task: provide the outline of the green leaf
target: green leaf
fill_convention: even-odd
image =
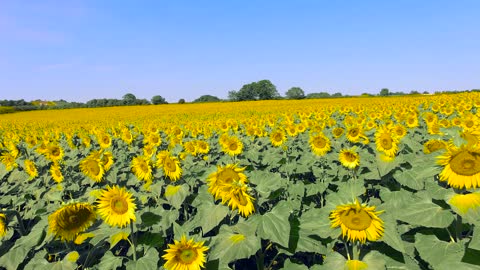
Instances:
[[[379,240],[384,242],[391,247],[403,253],[405,253],[405,248],[402,239],[400,238],[400,234],[397,229],[397,223],[396,221],[392,216],[387,213],[382,214],[378,217],[384,221],[384,228],[385,228],[383,237]]]
[[[276,206],[269,212],[261,216],[259,220],[257,231],[259,237],[266,240],[270,240],[283,246],[288,248],[290,228],[289,218],[291,209],[287,203],[283,201]]]
[[[325,208],[315,208],[308,210],[301,215],[300,222],[300,232],[309,235],[316,235],[322,238],[334,238],[338,237],[341,233],[339,229],[335,229],[331,228],[331,222],[329,218],[330,212],[329,208],[323,207]]]
[[[8,270],[16,270],[18,267],[24,260],[30,249],[30,248],[22,246],[16,246],[8,251],[8,252],[0,257],[0,266],[4,267]]]
[[[429,263],[434,269],[438,269],[443,263],[448,262],[460,262],[463,256],[465,251],[465,247],[462,243],[448,242],[442,241],[438,239],[435,235],[426,235],[418,233],[415,236],[415,247],[419,253],[422,259]]]
[[[136,261],[130,261],[125,264],[127,270],[154,270],[159,269],[157,265],[159,260],[159,255],[158,251],[154,248],[150,248],[143,257],[142,257]]]
[[[405,208],[398,211],[401,211],[397,216],[398,219],[413,225],[417,225],[421,226],[439,228],[445,228],[449,226],[454,219],[453,215],[450,211],[442,209],[441,207],[431,202],[424,201],[420,201],[409,205]]]
[[[281,269],[290,270],[308,270],[308,267],[304,265],[297,264],[290,261],[290,259],[287,259],[284,264],[284,267]]]
[[[223,225],[220,229],[220,233],[216,236],[212,238],[211,250],[209,253],[209,259],[212,260],[219,259],[221,265],[227,264],[235,260],[246,258],[248,258],[256,253],[261,247],[260,239],[255,234],[255,227],[245,222],[240,222],[233,226]]]
[[[227,206],[223,205],[206,204],[199,207],[196,216],[200,217],[200,225],[202,228],[203,235],[209,232],[214,228],[219,225],[222,220],[226,217],[230,210]]]
[[[385,263],[386,265],[385,259],[383,255],[376,251],[370,251],[367,255],[366,254],[362,260],[364,262],[368,265],[368,270],[384,270],[385,268]]]
[[[477,250],[480,250],[480,227],[479,225],[475,225],[473,232],[472,240],[470,242],[468,246],[469,248]]]
[[[182,204],[185,199],[189,193],[189,189],[188,185],[184,184],[179,186],[177,186],[169,189],[169,186],[167,186],[165,194],[166,200],[174,207],[178,209]]]
[[[110,269],[114,270],[122,266],[124,257],[113,256],[115,255],[110,251],[107,251],[103,257],[102,257],[98,266],[99,269]]]

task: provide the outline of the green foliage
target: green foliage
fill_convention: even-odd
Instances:
[[[221,101],[218,97],[210,95],[203,95],[193,101],[194,103],[211,102],[217,102]]]
[[[257,82],[253,82],[249,84],[243,85],[239,91],[229,91],[229,99],[233,101],[237,101],[260,100],[269,100],[277,98],[280,96],[275,86],[268,80],[262,80]]]
[[[305,98],[305,94],[303,90],[299,87],[293,87],[289,89],[285,94],[288,99],[301,99]]]
[[[159,95],[156,95],[151,98],[151,103],[155,105],[162,104],[166,104],[168,103],[163,97]]]

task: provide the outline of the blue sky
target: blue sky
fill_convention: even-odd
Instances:
[[[282,96],[290,87],[299,86],[306,92],[341,92],[345,94],[378,93],[384,86],[392,91],[430,91],[480,88],[480,0],[442,1],[420,1],[416,0],[382,1],[261,0],[255,1],[226,0],[220,1],[44,1],[0,1],[0,99],[50,100],[87,101],[94,98],[120,98],[129,91],[139,98],[149,99],[154,95],[161,95],[171,103],[183,98],[190,101],[204,94],[211,94],[226,99],[228,91],[240,89],[244,84],[264,79],[270,79]]]

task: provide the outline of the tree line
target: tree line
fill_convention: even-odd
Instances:
[[[233,90],[228,92],[228,99],[224,100],[212,95],[203,95],[192,101],[193,103],[212,102],[225,102],[263,100],[288,99],[308,99],[329,98],[352,97],[338,92],[331,94],[327,92],[318,92],[306,94],[302,88],[298,87],[292,87],[285,92],[285,96],[280,95],[275,85],[269,80],[262,80],[243,85],[239,90]],[[138,99],[133,93],[127,93],[120,99],[94,99],[90,100],[85,103],[79,102],[69,102],[64,100],[52,101],[43,101],[39,100],[28,102],[24,100],[0,100],[0,113],[8,113],[18,111],[23,111],[49,109],[86,108],[121,106],[144,105],[156,105],[169,103],[160,95],[155,95],[150,100],[144,99]],[[361,96],[388,96],[417,95],[421,93],[413,89],[409,94],[402,92],[392,92],[387,88],[382,88],[378,94],[363,93]],[[455,90],[453,91],[438,91],[434,94],[446,94],[460,92]],[[177,103],[181,104],[187,102],[182,97]],[[469,91],[480,91],[480,89],[473,89]],[[425,90],[422,94],[429,94]]]

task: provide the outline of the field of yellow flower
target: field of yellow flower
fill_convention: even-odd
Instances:
[[[185,104],[37,111],[0,115],[0,267],[7,269],[154,269],[180,270],[215,269],[293,269],[480,269],[480,94],[472,92],[447,95],[353,98],[289,101],[264,101],[229,103]]]

